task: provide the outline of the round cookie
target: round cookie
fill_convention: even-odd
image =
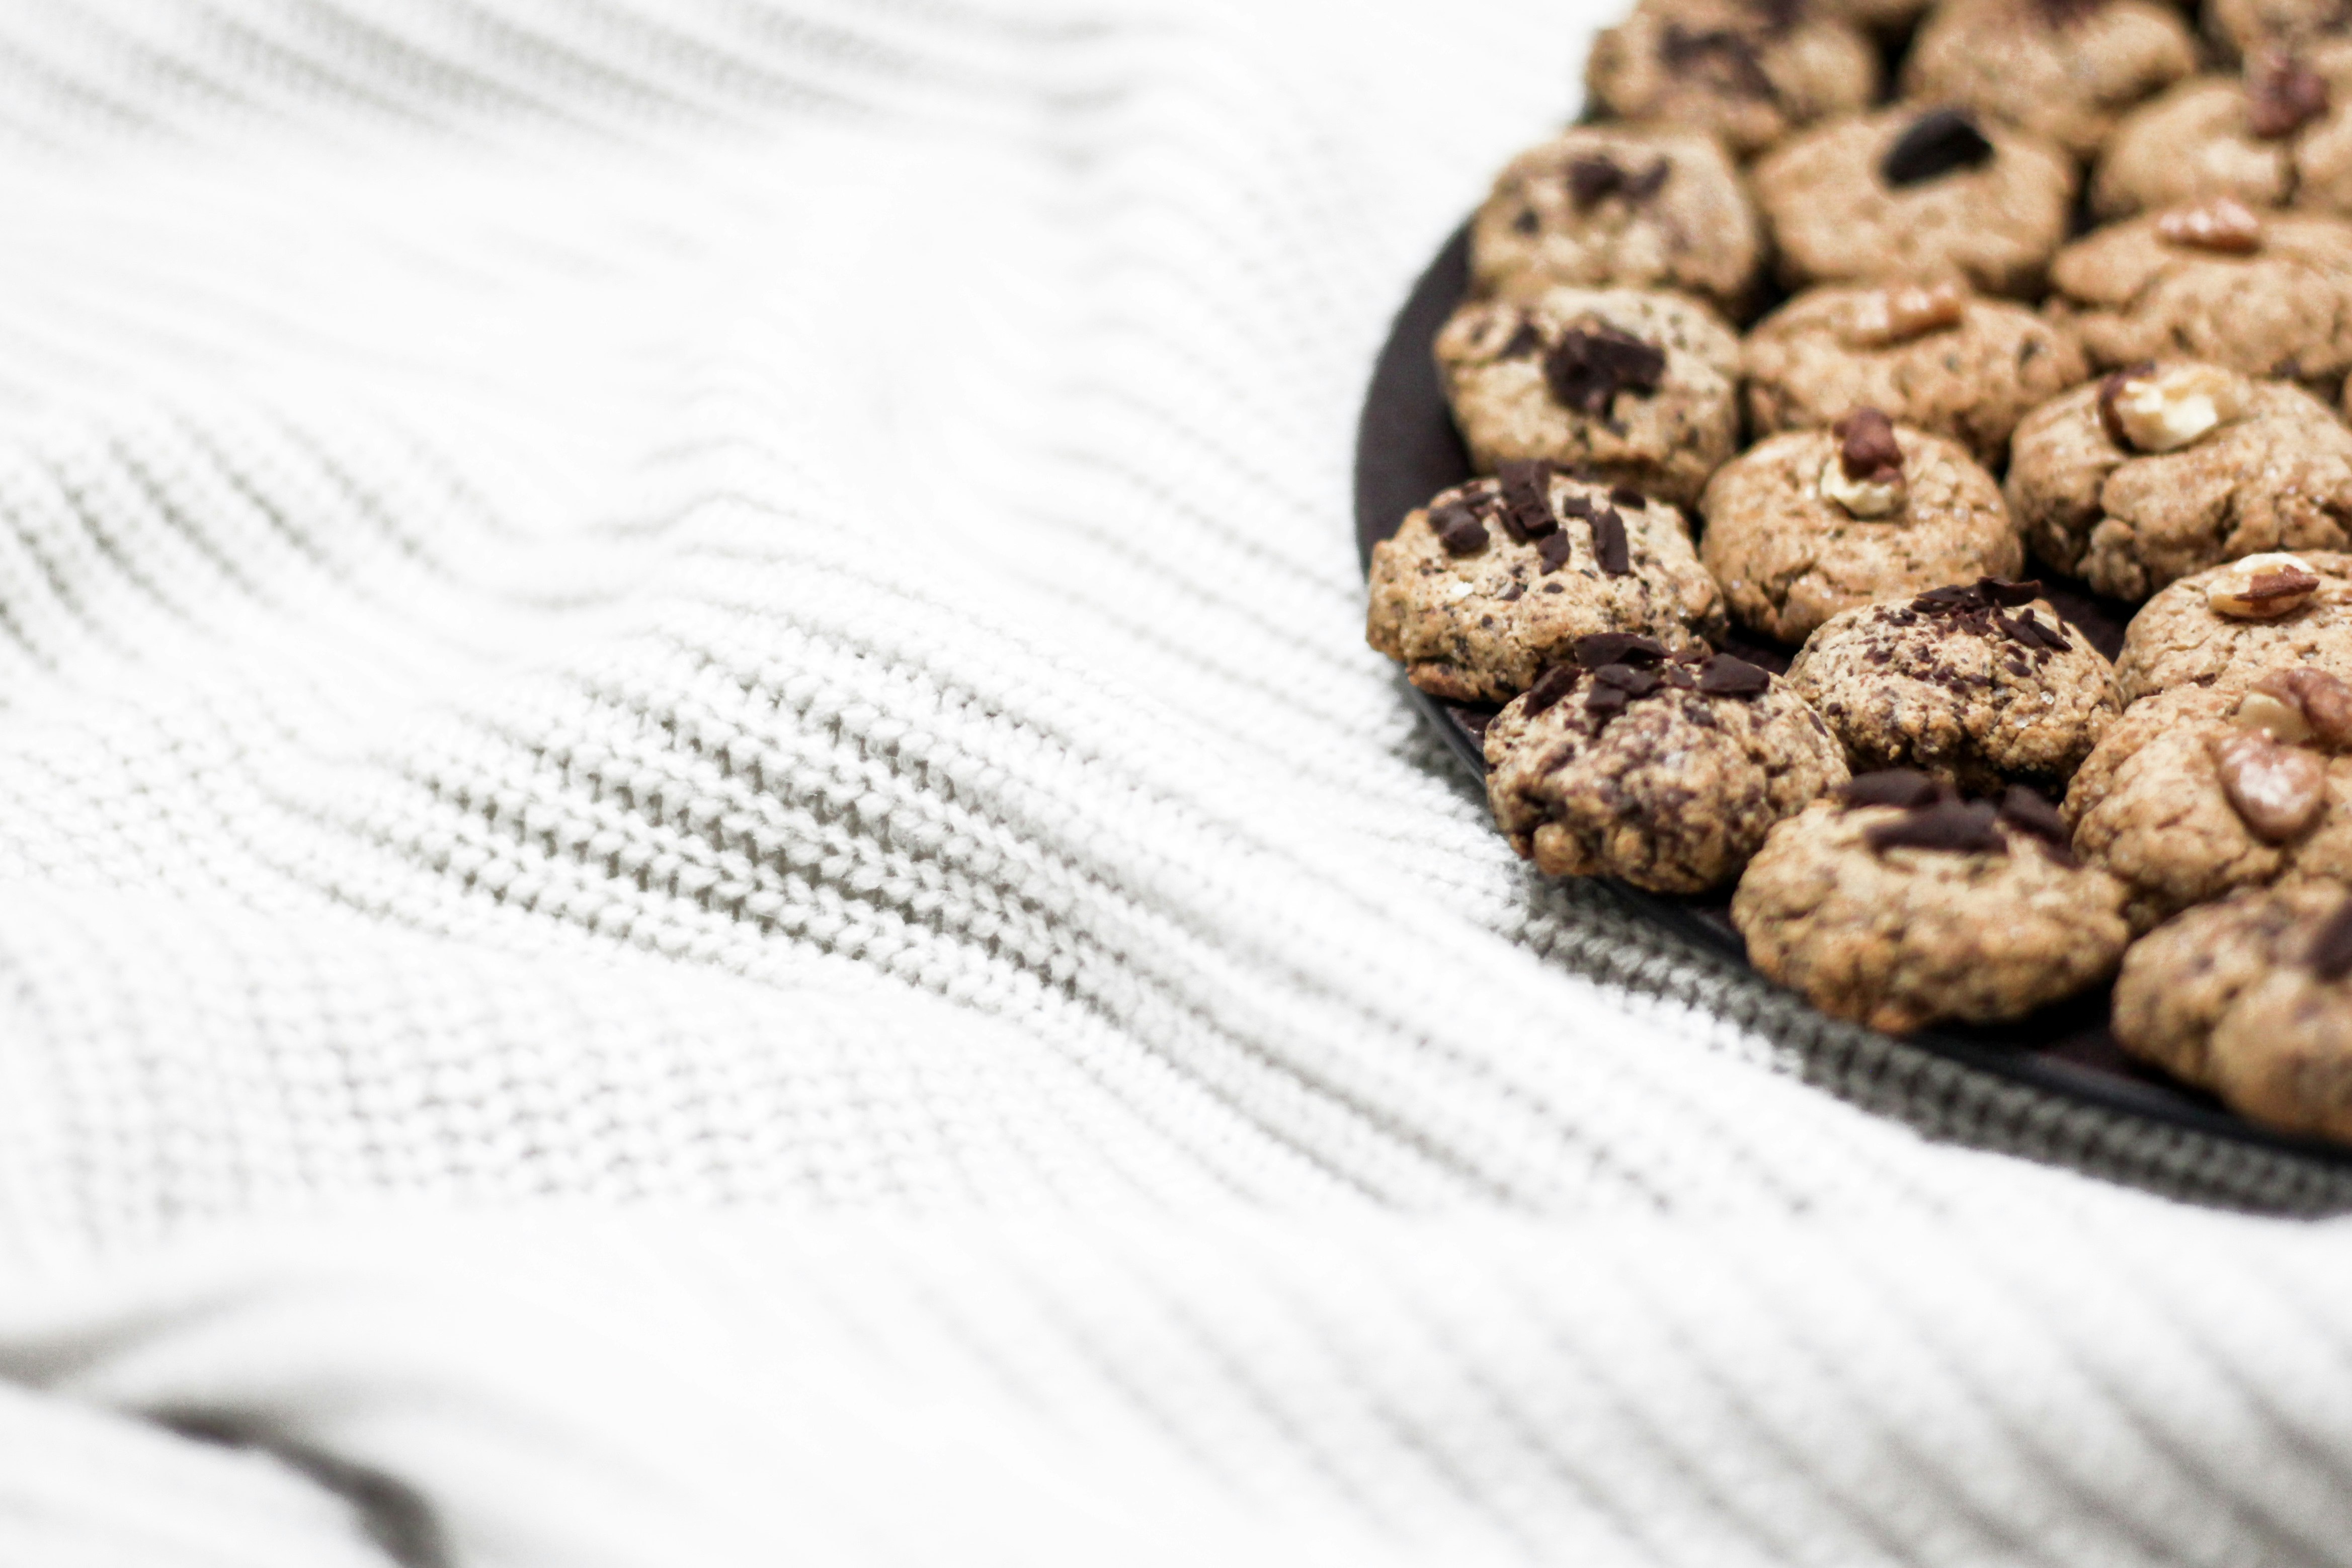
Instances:
[[[1952,582],[2016,575],[2024,556],[1995,481],[1955,443],[1906,427],[1891,427],[1875,411],[1863,410],[1829,430],[1790,432],[1769,438],[1719,469],[1702,497],[1701,559],[1721,584],[1731,613],[1741,624],[1787,643],[1800,643],[1836,612],[1876,601],[1906,598]]]
[[[1471,268],[1474,291],[1517,298],[1538,295],[1553,286],[1671,287],[1701,297],[1737,319],[1744,315],[1759,281],[1762,256],[1759,224],[1738,174],[1719,144],[1706,133],[1668,127],[1579,126],[1518,154],[1503,169],[1471,226]]]
[[[2126,915],[2138,930],[2237,889],[2310,875],[2352,881],[2352,758],[2343,754],[2342,741],[2352,738],[2352,690],[2315,672],[2299,672],[2244,693],[2179,686],[2134,703],[2113,725],[2074,777],[2063,808],[2080,853],[2127,884]],[[2286,740],[2316,719],[2326,730]],[[2294,728],[2278,721],[2291,712]]]
[[[1586,84],[1592,99],[1621,120],[1670,124],[1712,131],[1738,157],[1748,157],[1779,142],[1793,131],[1825,118],[1864,109],[1877,97],[1880,70],[1877,51],[1857,28],[1803,0],[1640,0],[1623,22],[1598,33],[1587,59]]]
[[[2147,935],[2126,954],[2114,995],[2113,1030],[2125,1050],[2216,1094],[2239,1113],[2284,1130],[2352,1137],[2352,900],[2339,884],[2315,882],[2243,892],[2214,904],[2189,911]]]
[[[1961,278],[1990,293],[2028,297],[2041,289],[2049,260],[2065,236],[2074,187],[2074,164],[2062,150],[2027,133],[1978,123],[1963,110],[1906,106],[1832,121],[1791,140],[1759,162],[1752,174],[1755,191],[1788,286],[1844,280],[1930,283]]]
[[[2080,159],[2097,153],[2122,112],[2197,69],[2197,44],[2176,7],[2148,0],[1944,0],[1919,28],[1903,69],[1903,94],[1916,101],[1965,106],[1991,121],[2041,137]]]
[[[1759,971],[1802,994],[1822,1011],[1895,1033],[1945,1019],[1990,1022],[2017,1019],[2097,983],[2112,972],[2129,935],[2120,913],[2124,890],[2105,873],[2075,862],[2050,805],[2030,790],[2014,787],[2001,802],[1962,802],[1920,773],[1859,775],[1841,793],[1778,825],[1751,862],[1732,900],[1731,915]]]
[[[2225,57],[2250,57],[2267,49],[2308,49],[2344,37],[2352,17],[2341,0],[2208,0],[2204,7],[2205,31],[2219,44]]]
[[[2352,518],[2352,435],[2325,405],[2293,385],[2251,379],[2208,365],[2169,361],[2077,387],[2027,416],[2013,435],[2006,494],[2011,514],[2035,554],[2059,570],[2082,577],[2100,592],[2137,601],[2180,577],[2258,551],[2345,549]]]
[[[2071,330],[2014,303],[1972,296],[1956,284],[1818,287],[1797,297],[1753,327],[1741,349],[1749,427],[1758,434],[1828,423],[1856,406],[1875,406],[1901,423],[1955,439],[1989,467],[2003,461],[2011,431],[2028,411],[2087,376],[2087,363]]]
[[[1843,758],[1818,716],[1776,676],[1727,654],[1673,656],[1654,640],[1619,637],[1588,638],[1576,648],[1575,662],[1557,666],[1498,715],[1486,732],[1489,797],[1497,823],[1521,854],[1552,875],[1612,875],[1651,891],[1690,894],[1720,885],[1735,877],[1772,825],[1847,776]]]
[[[1701,650],[1726,629],[1720,592],[1696,559],[1681,512],[1633,491],[1569,477],[1540,462],[1507,465],[1498,478],[1475,480],[1445,492],[1407,517],[1394,537],[1373,547],[1366,639],[1374,649],[1403,664],[1413,685],[1449,700],[1501,702],[1527,688],[1545,668],[1566,658],[1581,637],[1612,631],[1649,635],[1676,651]]]
[[[2105,659],[2038,596],[2039,585],[1988,578],[1973,585],[1940,588],[1910,601],[1861,606],[1832,618],[1810,637],[1789,670],[1788,684],[1823,716],[1856,772],[1912,768],[1970,793],[1984,794],[2015,781],[2060,791],[2120,710],[2113,674]]]
[[[1707,477],[1738,449],[1738,341],[1703,305],[1662,290],[1558,288],[1527,302],[1474,301],[1460,306],[1438,336],[1433,349],[1456,423],[1479,470],[1490,471],[1502,462],[1542,458],[1570,464],[1682,506],[1694,504]]]
[[[2174,688],[2189,686],[2242,692],[2272,672],[2310,666],[2352,680],[2352,555],[2311,549],[2284,556],[2249,558],[2179,580],[2154,596],[2130,622],[2115,671],[2125,703]]]
[[[2293,207],[2339,214],[2352,211],[2352,49],[2340,45],[2312,59],[2263,54],[2248,63],[2242,77],[2207,76],[2184,82],[2126,118],[2106,147],[2092,183],[2092,206],[2105,220],[2227,195],[2252,206]]]
[[[2113,369],[2162,358],[2197,358],[2244,372],[2294,380],[2332,401],[2352,361],[2352,225],[2329,216],[2252,213],[2225,198],[2151,214],[2094,233],[2060,251],[2051,268],[2052,280],[2095,368]]]

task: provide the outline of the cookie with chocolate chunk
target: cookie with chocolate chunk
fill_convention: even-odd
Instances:
[[[1956,443],[1895,424],[1867,408],[1850,414],[1831,429],[1784,433],[1761,443],[1719,469],[1702,497],[1702,560],[1721,584],[1733,618],[1764,635],[1794,644],[1841,611],[1885,599],[1905,599],[1955,581],[2016,575],[2024,556],[1996,484]]]
[[[1683,516],[1675,507],[1625,488],[1573,478],[1540,462],[1506,465],[1498,478],[1475,480],[1445,492],[1408,516],[1394,537],[1374,546],[1367,634],[1370,646],[1404,664],[1409,680],[1423,690],[1452,700],[1501,702],[1527,688],[1544,669],[1567,658],[1580,638],[1604,632],[1646,634],[1677,652],[1702,650],[1726,630],[1720,592],[1696,559]]]
[[[2064,828],[2045,799],[2015,786],[1997,800],[1966,802],[1922,773],[1884,772],[1856,776],[1843,790],[1776,826],[1748,866],[1732,900],[1731,916],[1759,972],[1800,992],[1822,1011],[1894,1033],[1944,1020],[1985,1023],[2014,1019],[2095,985],[2112,973],[2127,940],[2121,885],[2069,852]]]
[[[1878,52],[1859,30],[1805,0],[1638,0],[1630,16],[1597,36],[1587,58],[1586,83],[1591,97],[1620,120],[1678,125],[1714,132],[1735,154],[1745,158],[1776,143],[1793,131],[1831,116],[1862,110],[1875,99],[1879,80]]]
[[[2206,76],[2184,82],[2125,118],[2105,150],[2092,184],[2093,209],[2105,220],[2228,195],[2252,207],[2294,207],[2340,214],[2352,211],[2352,47],[2338,45],[2317,56],[2257,55],[2238,76]]]
[[[2080,853],[2126,883],[2126,916],[2143,931],[2183,909],[2242,889],[2308,875],[2352,882],[2352,687],[2314,669],[2266,675],[2244,692],[2179,686],[2133,703],[2113,725],[2075,775],[2063,807]]]
[[[1769,672],[1727,654],[1671,653],[1648,638],[1602,637],[1581,641],[1572,661],[1554,667],[1496,716],[1486,733],[1489,796],[1497,823],[1518,852],[1552,875],[1612,875],[1652,892],[1696,894],[1729,882],[1762,841],[1769,827],[1847,776],[1842,756],[1816,715]]]
[[[2116,664],[2116,678],[2126,704],[2178,686],[2242,692],[2271,673],[2310,666],[2352,681],[2352,555],[2323,549],[2251,556],[2181,579],[2155,595],[2131,620]]]
[[[2113,1033],[2126,1051],[2212,1092],[2239,1113],[2281,1130],[2352,1138],[2352,895],[2334,883],[2306,882],[2274,888],[2252,889],[2181,915],[2136,943],[2124,958],[2113,1000]]]
[[[1745,315],[1761,272],[1759,224],[1740,178],[1717,141],[1703,132],[1661,126],[1577,126],[1517,155],[1505,167],[1471,225],[1471,269],[1474,292],[1516,298],[1537,296],[1555,286],[1666,287],[1696,295],[1738,320]]]
[[[1706,479],[1737,448],[1738,340],[1708,310],[1684,297],[1662,291],[1559,287],[1524,303],[1491,299],[1464,303],[1437,336],[1434,350],[1455,420],[1477,467],[1489,472],[1501,462],[1542,458],[1581,468],[1680,505],[1694,504]]]
[[[1957,279],[1995,295],[2031,296],[2041,288],[2049,261],[2065,237],[2074,188],[2074,163],[2063,151],[2036,136],[1986,122],[1962,110],[1906,105],[1828,122],[1789,141],[1756,164],[1752,183],[1786,283],[1792,287],[1830,281],[1933,283]]]
[[[1917,102],[1960,105],[1991,121],[2043,138],[2078,158],[2092,157],[2113,131],[2118,115],[2196,70],[2199,54],[2189,27],[2175,6],[2148,0],[1944,0],[1922,24],[1905,63],[1903,93]]]
[[[2168,360],[2137,366],[2074,389],[2030,414],[2014,433],[2006,491],[2011,510],[2034,553],[2059,570],[2082,577],[2100,592],[2136,601],[2183,576],[2239,557],[2268,551],[2344,549],[2352,521],[2352,435],[2326,405],[2294,385],[2250,377],[2210,364]]]
[[[2113,370],[2158,359],[2199,359],[2248,374],[2290,380],[2332,402],[2352,363],[2352,225],[2336,218],[2298,214],[2257,213],[2226,197],[2146,215],[2095,232],[2060,252],[2050,272],[2059,298],[2051,309],[2074,324],[2095,369]]]
[[[2084,378],[2088,365],[2071,330],[2014,303],[1979,297],[1956,283],[1928,287],[1915,285],[1824,287],[1800,295],[1752,328],[1742,348],[1746,405],[1751,428],[1758,434],[1827,424],[1856,406],[1878,407],[1897,422],[1958,441],[1988,467],[2003,461],[2011,430],[2028,411]]]
[[[1990,793],[2013,781],[2059,792],[2121,709],[2108,661],[2039,596],[2039,584],[1986,578],[1975,583],[1935,589],[1908,601],[1862,606],[1834,616],[1810,637],[1789,670],[1788,683],[1822,715],[1857,772],[1913,768],[1971,793]]]

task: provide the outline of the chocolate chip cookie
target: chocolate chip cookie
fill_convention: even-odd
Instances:
[[[2039,597],[2039,584],[1987,578],[1976,583],[1936,589],[1906,602],[1862,606],[1832,617],[1810,637],[1789,670],[1788,684],[1823,716],[1856,772],[1912,768],[1972,794],[1992,793],[2012,781],[2060,792],[2121,708],[2108,662]]]
[[[1517,155],[1505,167],[1474,220],[1470,242],[1474,291],[1525,298],[1557,286],[1670,287],[1698,296],[1736,319],[1743,319],[1759,280],[1761,255],[1759,225],[1739,176],[1717,141],[1703,132],[1668,127],[1579,126]]]
[[[2108,144],[2092,183],[2092,204],[2105,220],[2225,195],[2254,207],[2296,207],[2341,214],[2352,208],[2352,48],[2337,46],[2319,58],[2263,54],[2249,60],[2242,76],[2207,76],[2182,83],[2126,118]]]
[[[2306,875],[2352,881],[2352,758],[2343,748],[2352,738],[2352,688],[2315,669],[2274,673],[2242,693],[2181,685],[2134,703],[2113,725],[2074,778],[2064,807],[2079,852],[2127,884],[2126,916],[2143,931],[2184,909],[2237,890]]]
[[[2100,592],[2136,601],[2181,577],[2242,556],[2277,550],[2340,549],[2352,539],[2352,435],[2328,408],[2294,385],[2252,378],[2207,363],[2155,361],[2074,389],[2028,415],[2014,434],[2006,492],[2011,510],[2034,553],[2058,570],[2082,577]]]
[[[2213,1092],[2241,1113],[2285,1131],[2352,1137],[2352,898],[2335,883],[2311,882],[2247,892],[2182,915],[2136,943],[2124,959],[2114,996],[2113,1031],[2126,1050]]]
[[[1475,480],[1441,494],[1372,550],[1367,636],[1372,648],[1403,664],[1414,685],[1451,700],[1501,702],[1527,688],[1546,667],[1568,658],[1580,638],[1600,632],[1632,632],[1654,637],[1674,651],[1701,651],[1726,629],[1720,592],[1697,560],[1680,511],[1627,488],[1583,481],[1538,462],[1506,464],[1498,478]]]
[[[1746,403],[1750,427],[1759,434],[1829,423],[1854,406],[1876,406],[1897,422],[1958,441],[1989,468],[2003,461],[2011,432],[2025,413],[2087,376],[2087,363],[2070,329],[2013,303],[1978,297],[1954,282],[1930,287],[1909,285],[1820,287],[1801,294],[1753,327],[1742,348]]]
[[[2116,665],[2117,681],[2126,703],[2182,685],[2241,692],[2269,673],[2308,666],[2352,680],[2352,556],[2332,550],[2254,555],[2181,579],[2155,595],[2131,620]]]
[[[2095,232],[2059,252],[2050,275],[2062,299],[2053,311],[2073,321],[2095,368],[2110,370],[2168,357],[2202,360],[2246,373],[2293,380],[2332,402],[2352,361],[2352,224],[2317,214],[2257,214],[2227,197],[2146,215]]]
[[[1733,895],[1731,915],[1759,971],[1800,992],[1822,1011],[1893,1033],[1947,1019],[1982,1023],[2013,1019],[2096,984],[2112,973],[2127,940],[2121,886],[2101,871],[2080,864],[2065,844],[2066,831],[2046,800],[2019,786],[1994,801],[1965,802],[1923,773],[1885,772],[1856,776],[1839,794],[1774,827]]]
[[[2189,27],[2175,6],[2148,0],[1944,0],[1919,27],[1903,70],[1903,93],[1917,102],[1961,105],[1990,121],[2039,136],[2080,159],[2095,154],[2114,129],[2118,115],[2197,69],[2198,51]]]
[[[1671,124],[1712,131],[1738,156],[1748,157],[1783,140],[1790,131],[1828,117],[1861,110],[1875,100],[1880,77],[1877,51],[1857,28],[1804,0],[1641,0],[1623,22],[1599,33],[1587,57],[1586,84],[1592,99],[1622,120]]]
[[[1487,729],[1488,793],[1497,823],[1519,852],[1551,875],[1613,875],[1651,892],[1699,893],[1731,881],[1776,823],[1847,776],[1842,755],[1817,715],[1769,672],[1727,654],[1673,654],[1654,640],[1608,635],[1582,640],[1572,662],[1556,666],[1500,713]]]
[[[2051,257],[2065,236],[2076,174],[2066,152],[2036,136],[1979,121],[1963,110],[1907,105],[1832,121],[1790,140],[1758,162],[1752,179],[1785,282],[1792,288],[1819,281],[1933,282],[1962,279],[1987,292],[2023,297],[2039,292]]]
[[[2016,575],[2024,556],[1995,481],[1954,442],[1892,423],[1874,409],[1853,413],[1831,429],[1791,432],[1770,437],[1719,469],[1702,497],[1702,559],[1722,585],[1732,615],[1743,625],[1784,643],[1799,643],[1838,612],[1883,599],[1904,599],[1949,583]]]

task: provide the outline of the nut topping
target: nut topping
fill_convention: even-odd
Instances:
[[[2207,588],[2208,605],[2219,615],[2240,620],[2275,620],[2294,612],[2308,603],[2322,580],[2298,557],[2283,551],[2243,557],[2214,576]]]
[[[1855,299],[1842,335],[1854,348],[1889,347],[1961,322],[1968,296],[1960,286],[1948,282],[1930,287],[1902,285],[1870,290]]]
[[[2161,214],[2156,222],[2157,232],[2164,241],[2226,254],[2248,254],[2261,247],[2263,225],[2253,212],[2233,198],[2222,196],[2192,205],[2174,208]]]
[[[2267,843],[2282,843],[2297,836],[2315,822],[2326,805],[2326,768],[2316,753],[2280,742],[2258,729],[2243,729],[2213,742],[2213,753],[2225,797],[2250,831]]]
[[[2326,81],[2308,65],[2288,53],[2269,51],[2249,59],[2246,67],[2247,123],[2257,139],[2278,140],[2291,135],[2328,111],[2329,97]]]
[[[1822,495],[1857,518],[1883,518],[1903,508],[1906,496],[1902,451],[1888,416],[1877,409],[1858,407],[1831,427],[1841,447],[1824,466],[1818,485]]]
[[[2309,740],[2330,749],[2342,750],[2352,745],[2352,685],[2324,671],[2308,665],[2273,672],[2258,681],[2241,703],[2236,717],[2240,725],[2263,728],[2283,742]]]
[[[2282,744],[2294,745],[2311,738],[2312,729],[2300,706],[2290,699],[2257,688],[2244,695],[2233,715],[2233,722],[2242,728],[2264,733]]]
[[[2158,368],[2151,365],[2115,372],[2103,382],[2098,400],[2101,421],[2110,437],[2128,449],[2153,454],[2174,451],[2192,444],[2223,423],[2242,417],[2245,411],[2243,382],[2219,367],[2190,363]]]

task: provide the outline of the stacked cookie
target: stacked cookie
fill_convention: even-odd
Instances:
[[[1423,689],[1485,712],[1489,796],[1499,827],[1545,872],[1730,899],[1753,963],[1832,1012],[1890,1030],[2013,1019],[2116,975],[2116,1030],[2125,1045],[2271,1122],[2352,1136],[2352,434],[2340,413],[2352,361],[2352,10],[2298,0],[2211,0],[2202,36],[2163,0],[1645,0],[1594,46],[1586,85],[1598,115],[1512,160],[1471,225],[1472,288],[1433,349],[1477,478],[1436,497],[1374,549],[1369,639]],[[2137,609],[2113,665],[2026,573]]]

